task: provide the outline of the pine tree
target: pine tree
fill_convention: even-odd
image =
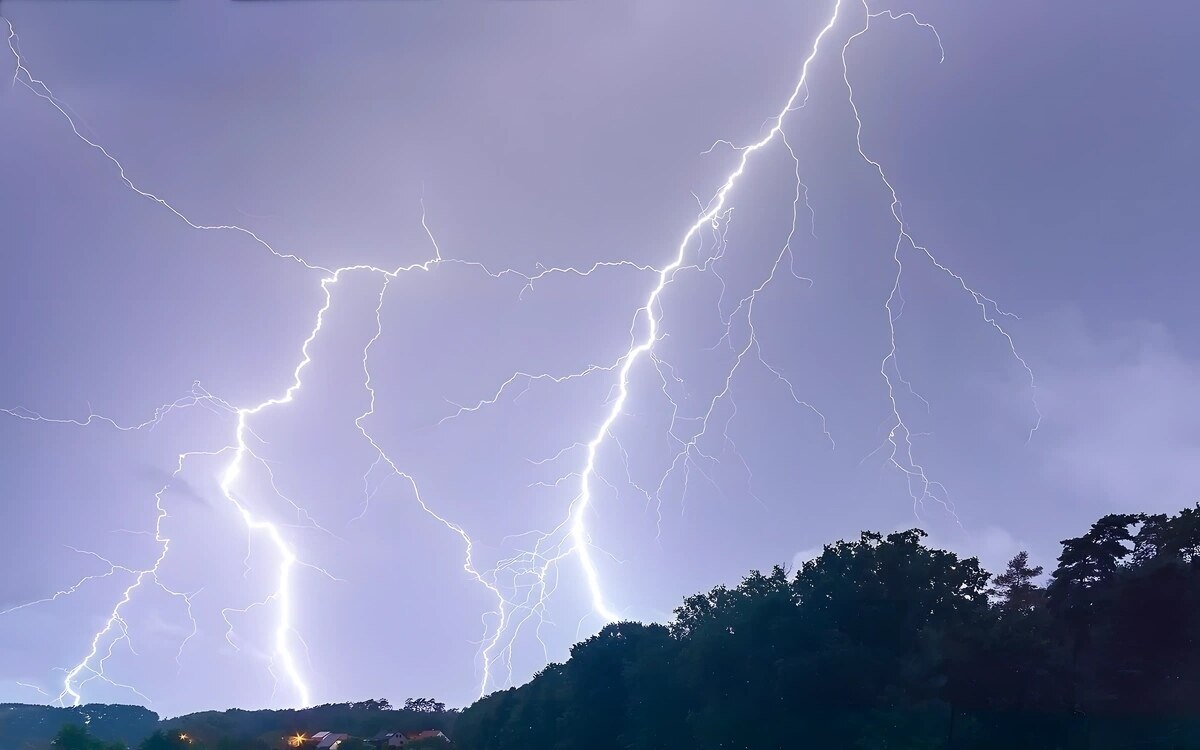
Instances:
[[[1043,572],[1043,566],[1030,567],[1028,553],[1020,550],[1008,563],[1005,571],[994,578],[989,594],[997,598],[1002,609],[1012,612],[1030,612],[1041,600],[1045,591],[1034,582]]]

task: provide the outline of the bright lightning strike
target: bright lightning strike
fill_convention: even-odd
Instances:
[[[708,207],[688,229],[679,244],[673,261],[659,272],[658,281],[634,317],[645,316],[645,335],[622,356],[618,374],[617,397],[612,401],[608,412],[586,445],[586,460],[580,475],[579,494],[571,507],[569,524],[574,553],[578,558],[589,590],[594,611],[607,622],[616,622],[620,617],[607,602],[591,552],[592,540],[587,530],[586,513],[592,501],[592,480],[596,473],[596,452],[619,418],[629,396],[629,373],[637,360],[652,349],[659,335],[659,316],[655,310],[655,304],[675,273],[683,264],[689,247],[704,227],[709,226],[724,210],[727,196],[744,173],[751,156],[769,144],[781,133],[784,120],[795,104],[807,83],[809,67],[819,50],[822,41],[835,25],[842,5],[838,0],[831,17],[817,36],[810,53],[803,62],[799,79],[784,107],[775,117],[775,123],[763,138],[742,150],[737,167],[727,177]]]
[[[577,557],[593,613],[606,623],[622,619],[610,601],[592,553],[597,549],[588,528],[588,512],[594,503],[595,482],[612,486],[597,470],[598,451],[608,439],[616,440],[614,431],[629,399],[631,370],[645,354],[659,374],[663,394],[671,407],[668,434],[680,448],[652,494],[630,481],[631,485],[654,500],[661,532],[661,496],[676,470],[682,470],[684,496],[693,468],[717,486],[700,461],[717,462],[717,458],[700,447],[719,403],[728,401],[733,409],[721,432],[729,444],[729,424],[738,411],[731,392],[735,376],[751,357],[783,385],[793,402],[814,414],[831,449],[835,444],[822,412],[801,397],[785,374],[765,358],[754,322],[755,303],[787,259],[789,272],[798,279],[812,283],[795,272],[793,242],[802,198],[812,218],[811,234],[815,237],[815,219],[800,172],[800,162],[783,127],[788,115],[807,104],[810,66],[837,25],[844,0],[837,0],[830,17],[816,36],[794,88],[764,136],[750,145],[741,146],[719,139],[705,154],[724,143],[739,155],[735,166],[684,234],[670,263],[657,270],[657,282],[633,316],[630,347],[610,364],[591,364],[567,375],[515,373],[491,395],[446,417],[452,419],[496,403],[513,384],[522,382],[527,389],[535,380],[556,383],[614,370],[618,374],[604,415],[588,440],[563,449],[548,462],[581,448],[585,453],[581,469],[556,479],[549,487],[576,477],[579,489],[561,526],[538,534],[535,548],[500,564],[532,579],[529,596],[517,607],[527,614],[515,622],[518,629],[532,617],[543,623],[546,602],[557,583],[548,580],[558,563],[571,556]],[[719,391],[697,417],[683,417],[669,388],[682,382],[672,366],[655,353],[655,344],[662,339],[661,296],[682,270],[710,271],[721,281],[723,303],[726,285],[715,265],[726,258],[725,235],[732,216],[727,199],[746,172],[752,157],[778,140],[794,161],[796,184],[789,234],[765,278],[727,314],[721,314],[726,327],[720,343],[727,343],[736,355]],[[893,256],[898,271],[885,304],[891,343],[880,367],[890,402],[892,422],[885,445],[891,447],[887,462],[905,476],[915,507],[927,499],[937,500],[953,515],[953,509],[942,485],[930,478],[916,458],[912,437],[896,397],[896,382],[912,389],[897,367],[896,326],[902,267],[901,248],[906,242],[942,272],[950,276],[982,311],[983,319],[1004,338],[1011,353],[1029,377],[1030,388],[1034,391],[1033,373],[997,317],[1012,317],[913,239],[902,217],[899,197],[879,162],[869,157],[862,147],[862,122],[850,82],[846,50],[869,29],[872,19],[909,20],[930,31],[942,50],[937,30],[910,13],[872,12],[863,0],[864,27],[847,38],[842,49],[843,76],[857,125],[856,140],[860,156],[877,171],[882,184],[891,195],[890,210],[899,232]],[[684,265],[690,250],[711,229],[717,249],[696,265]],[[690,437],[682,437],[675,431],[683,421],[699,424]],[[749,334],[735,347],[735,320],[745,325]],[[543,545],[565,532],[566,538],[543,552]],[[734,445],[734,454],[749,473],[748,466]],[[628,472],[628,454],[620,448]]]
[[[323,300],[293,368],[291,381],[280,394],[249,406],[230,405],[196,384],[189,395],[159,407],[143,422],[125,423],[90,412],[84,419],[49,417],[22,407],[0,409],[15,419],[76,427],[103,425],[122,431],[152,430],[173,412],[200,406],[233,421],[228,442],[215,449],[182,452],[168,482],[155,495],[156,516],[152,534],[159,551],[149,566],[119,564],[92,552],[76,550],[108,567],[45,597],[7,608],[0,616],[66,598],[97,580],[116,577],[129,581],[81,660],[67,670],[58,702],[80,704],[86,684],[96,679],[149,700],[138,688],[113,679],[105,668],[118,645],[134,650],[127,606],[142,589],[153,586],[178,601],[192,628],[179,646],[177,660],[197,632],[192,593],[177,591],[164,582],[163,569],[172,544],[163,526],[170,517],[163,498],[191,457],[228,458],[218,477],[220,493],[248,530],[268,540],[276,558],[271,594],[245,607],[221,607],[228,642],[238,649],[231,616],[269,607],[275,617],[268,670],[285,678],[293,705],[312,705],[313,696],[295,647],[307,648],[297,626],[297,568],[307,568],[338,581],[332,573],[302,561],[280,525],[270,520],[243,488],[250,470],[261,468],[274,494],[292,506],[308,526],[325,531],[307,511],[279,492],[271,465],[255,452],[254,419],[265,412],[291,405],[302,391],[304,373],[312,363],[310,347],[321,334],[336,285],[349,274],[368,274],[380,279],[373,334],[361,351],[362,382],[368,403],[353,423],[375,457],[363,477],[363,517],[381,484],[394,476],[404,481],[420,509],[462,545],[464,573],[486,590],[495,608],[482,614],[483,633],[477,654],[481,695],[503,680],[512,683],[513,648],[529,623],[550,660],[540,629],[549,624],[548,603],[560,586],[559,564],[572,557],[578,560],[591,612],[605,623],[622,619],[602,579],[595,555],[603,554],[588,529],[598,484],[617,489],[598,469],[599,450],[611,440],[620,453],[626,480],[654,509],[661,534],[663,494],[678,471],[685,496],[693,469],[715,485],[705,466],[719,459],[703,445],[712,427],[731,448],[752,483],[751,469],[728,435],[737,411],[732,385],[742,368],[760,365],[784,389],[791,400],[814,417],[832,449],[835,443],[823,413],[802,397],[784,371],[765,356],[755,321],[755,304],[782,268],[799,280],[813,283],[796,272],[794,245],[802,199],[811,219],[810,235],[816,236],[816,220],[801,173],[801,163],[784,128],[788,115],[808,104],[810,67],[839,24],[845,0],[837,0],[801,64],[796,84],[761,139],[743,147],[719,140],[738,154],[735,166],[683,234],[670,262],[660,267],[628,259],[600,261],[578,267],[536,265],[532,272],[490,269],[481,263],[443,256],[422,209],[421,222],[434,251],[426,261],[389,268],[360,264],[331,269],[275,248],[253,231],[236,225],[200,223],[127,176],[124,166],[104,147],[81,132],[65,104],[26,67],[12,23],[8,23],[8,46],[15,60],[13,80],[56,109],[76,137],[116,167],[118,179],[132,192],[163,207],[194,230],[233,232],[247,237],[273,256],[319,273]],[[610,361],[588,364],[568,373],[516,372],[486,398],[458,403],[440,424],[493,406],[514,387],[529,390],[536,383],[555,384],[616,373],[604,411],[588,437],[535,464],[550,464],[582,453],[578,468],[540,486],[555,487],[570,482],[577,488],[558,527],[507,537],[505,543],[534,539],[487,571],[477,561],[477,544],[464,527],[433,508],[422,495],[417,480],[394,459],[368,427],[377,409],[370,353],[384,333],[383,312],[391,285],[404,273],[431,273],[442,267],[461,267],[499,281],[511,277],[521,283],[518,299],[551,276],[587,277],[615,268],[653,275],[656,281],[632,316],[628,349]],[[850,79],[847,52],[877,19],[912,22],[931,33],[942,49],[937,30],[910,13],[874,12],[862,1],[864,26],[846,38],[841,49],[842,75],[855,121],[857,151],[890,195],[890,212],[896,224],[893,284],[884,305],[891,343],[879,366],[891,407],[885,449],[889,464],[905,476],[915,505],[932,498],[954,512],[944,489],[915,458],[913,439],[897,399],[898,386],[913,391],[898,365],[896,326],[902,310],[903,253],[910,249],[956,282],[982,313],[982,320],[1002,336],[1035,390],[1033,374],[1000,318],[1013,317],[915,241],[904,218],[899,197],[881,164],[863,146],[863,124]],[[796,167],[791,226],[765,277],[725,313],[726,284],[717,267],[728,262],[726,236],[733,215],[728,197],[742,181],[753,157],[777,142],[787,151]],[[718,309],[725,330],[717,345],[727,345],[734,357],[718,391],[695,416],[685,415],[674,393],[684,381],[655,347],[664,337],[662,294],[685,270],[712,274],[722,283]],[[654,367],[669,410],[667,434],[677,449],[656,487],[646,488],[634,481],[628,452],[615,432],[629,401],[634,367],[644,358]],[[719,404],[728,403],[732,411],[719,427],[710,424]],[[375,471],[386,474],[371,487]],[[711,232],[712,249],[705,251],[705,241]]]
[[[236,415],[233,445],[208,453],[198,452],[182,454],[172,480],[183,470],[184,459],[192,455],[214,455],[232,452],[232,459],[220,476],[220,492],[235,508],[249,531],[265,534],[278,554],[277,586],[267,599],[250,607],[271,603],[276,609],[276,624],[270,672],[278,662],[294,691],[299,705],[312,705],[311,692],[293,650],[293,641],[303,642],[294,625],[293,571],[300,561],[277,525],[254,515],[235,489],[249,458],[263,466],[275,487],[270,466],[253,452],[247,439],[254,434],[247,420],[270,408],[291,403],[302,386],[302,372],[311,362],[309,346],[321,332],[324,317],[333,302],[330,289],[344,274],[361,270],[385,277],[379,300],[381,308],[388,284],[403,271],[428,270],[443,261],[475,268],[497,279],[511,274],[523,278],[527,289],[538,279],[557,273],[588,273],[571,268],[540,268],[533,276],[507,269],[495,273],[475,262],[443,258],[422,213],[422,224],[435,248],[432,260],[388,270],[363,264],[332,269],[312,264],[290,253],[281,253],[253,232],[237,225],[211,225],[196,223],[164,199],[137,186],[127,175],[124,166],[106,149],[83,134],[68,111],[44,82],[32,76],[21,57],[17,35],[8,19],[8,43],[15,60],[14,85],[20,83],[59,112],[79,139],[100,153],[117,168],[120,179],[130,190],[163,206],[193,229],[233,231],[248,236],[275,256],[329,274],[320,280],[325,302],[316,315],[316,323],[301,347],[301,358],[293,371],[293,381],[281,395],[250,407],[235,408],[195,386],[192,396],[158,408],[151,419],[135,425],[123,425],[108,417],[88,413],[86,420],[49,418],[23,407],[2,410],[7,414],[25,420],[87,427],[98,421],[124,431],[153,428],[171,411],[193,405],[217,406]],[[161,501],[166,486],[156,494],[157,517],[155,535],[161,551],[151,567],[144,570],[121,568],[135,576],[132,583],[123,593],[83,659],[68,670],[59,702],[69,699],[77,706],[83,699],[77,688],[94,678],[128,689],[150,702],[133,687],[112,681],[103,670],[114,644],[128,640],[128,625],[120,614],[149,576],[163,590],[186,601],[192,632],[180,647],[180,652],[195,633],[190,597],[166,588],[157,575],[169,551],[170,540],[162,536],[161,526],[168,514]],[[423,499],[413,478],[399,469],[364,428],[362,422],[373,412],[375,399],[367,363],[369,349],[382,332],[381,328],[363,351],[363,365],[371,401],[370,409],[354,421],[357,427],[395,474],[407,479],[422,510],[461,538],[466,546],[464,569],[498,598],[496,634],[503,633],[506,600],[499,590],[476,572],[472,558],[473,541],[461,527],[437,514]],[[69,595],[93,579],[114,574],[119,569],[115,565],[106,575],[89,577],[51,597],[10,608],[0,615]],[[483,650],[483,690],[489,683],[490,647]],[[228,614],[250,609],[223,608],[222,614],[228,624]],[[303,508],[296,508],[310,524],[319,528]],[[100,656],[101,643],[110,638],[107,654]],[[314,568],[332,579],[326,570]],[[120,637],[109,638],[117,630]],[[80,683],[83,674],[91,675]]]

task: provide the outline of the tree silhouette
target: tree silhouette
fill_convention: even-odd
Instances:
[[[446,708],[444,703],[430,698],[408,698],[403,705],[404,710],[425,713],[439,713],[444,712]]]
[[[52,743],[57,750],[98,750],[102,747],[101,743],[90,735],[84,727],[72,724],[67,724],[62,727],[56,735]]]
[[[1081,537],[1066,540],[1046,590],[1036,583],[1043,571],[1022,551],[992,581],[976,560],[925,546],[924,532],[862,533],[857,540],[836,542],[790,576],[781,568],[751,573],[736,586],[720,586],[684,599],[670,627],[617,622],[573,648],[568,662],[548,666],[526,685],[487,696],[464,711],[455,726],[455,741],[462,750],[570,750],[686,748],[690,750],[775,749],[809,747],[986,750],[1111,750],[1200,747],[1200,510],[1188,509],[1174,516],[1119,514],[1102,517]]]
[[[989,593],[998,598],[1000,606],[1007,611],[1017,613],[1028,613],[1041,603],[1044,591],[1033,581],[1043,573],[1043,566],[1030,567],[1028,552],[1020,551],[1008,563],[1005,571],[994,578]]]

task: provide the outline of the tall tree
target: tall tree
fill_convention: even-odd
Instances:
[[[1086,604],[1086,597],[1081,601],[1072,601],[1089,592],[1100,589],[1113,581],[1122,563],[1133,551],[1135,538],[1132,527],[1147,518],[1140,514],[1110,514],[1101,518],[1081,537],[1063,540],[1063,550],[1058,559],[1058,566],[1052,575],[1049,593],[1053,602],[1070,607],[1075,603]]]
[[[1063,549],[1048,589],[1049,602],[1066,624],[1071,633],[1077,654],[1086,645],[1090,629],[1100,613],[1105,591],[1112,584],[1124,560],[1132,554],[1135,544],[1132,527],[1145,519],[1144,515],[1130,514],[1110,514],[1101,518],[1081,537],[1063,540]]]
[[[440,713],[445,711],[445,704],[432,698],[409,698],[404,703],[403,710],[410,711],[428,713],[436,712]]]
[[[1043,590],[1035,583],[1035,579],[1043,574],[1043,566],[1030,567],[1027,551],[1020,551],[1008,562],[1005,571],[994,578],[989,593],[998,598],[1000,606],[1007,611],[1025,613],[1031,612],[1042,600]]]

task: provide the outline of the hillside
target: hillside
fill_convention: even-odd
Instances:
[[[64,724],[86,725],[92,734],[109,742],[118,742],[134,745],[159,727],[160,719],[156,713],[140,706],[95,704],[64,708],[48,706],[9,703],[0,705],[0,750],[21,750],[44,747]]]
[[[158,730],[172,734],[187,733],[197,747],[275,747],[284,736],[332,729],[365,738],[382,731],[408,732],[435,729],[450,733],[457,712],[430,701],[416,703],[422,710],[392,708],[386,700],[370,700],[361,702],[329,704],[298,710],[244,710],[204,711],[163,720],[153,711],[136,706],[93,704],[70,708],[20,704],[0,704],[0,750],[46,750],[61,727],[68,724],[85,726],[91,736],[105,743],[118,743],[134,747]]]

